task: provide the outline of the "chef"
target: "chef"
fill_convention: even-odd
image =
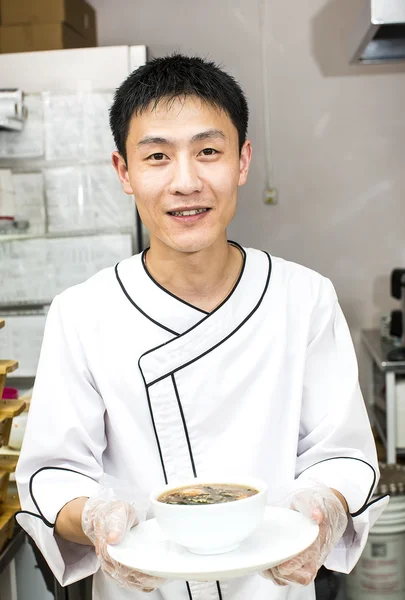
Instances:
[[[116,145],[112,160],[125,193],[134,195],[141,218],[150,233],[150,248],[107,269],[56,296],[49,311],[27,429],[16,476],[23,509],[17,520],[35,541],[63,587],[92,574],[94,600],[137,600],[148,594],[152,600],[308,600],[315,598],[313,579],[320,566],[348,573],[361,555],[369,531],[388,500],[371,500],[379,475],[374,443],[359,385],[356,359],[348,328],[331,281],[312,270],[227,239],[226,230],[236,211],[238,187],[246,183],[253,150],[247,138],[248,107],[239,83],[213,63],[199,58],[176,55],[154,59],[132,73],[117,90],[109,118]],[[319,524],[319,536],[312,546],[292,560],[261,573],[209,583],[160,580],[127,568],[110,559],[106,543],[117,543],[140,521],[151,516],[148,495],[167,481],[219,472],[255,476],[268,482],[271,500],[298,510]]]

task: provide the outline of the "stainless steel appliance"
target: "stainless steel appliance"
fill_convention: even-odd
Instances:
[[[365,0],[364,8],[353,30],[350,40],[350,63],[372,64],[401,61],[405,61],[405,0]]]
[[[402,337],[402,345],[391,350],[388,356],[388,359],[394,361],[405,361],[405,317],[404,319],[405,311],[405,268],[397,268],[392,271],[391,276],[391,296],[402,301],[403,306],[401,311],[392,311],[391,328],[391,334]]]

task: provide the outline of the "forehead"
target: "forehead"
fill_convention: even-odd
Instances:
[[[227,113],[218,107],[195,97],[184,97],[186,98],[163,99],[158,102],[156,106],[152,102],[148,108],[141,113],[135,114],[132,118],[128,137],[134,142],[146,135],[155,134],[159,132],[162,136],[170,134],[171,138],[189,137],[208,129],[218,129],[224,132],[226,138],[231,139],[238,136],[237,130]]]

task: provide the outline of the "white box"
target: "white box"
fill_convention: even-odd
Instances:
[[[398,380],[396,384],[396,405],[397,409],[396,436],[397,437],[396,444],[397,448],[405,448],[405,379],[403,380]]]

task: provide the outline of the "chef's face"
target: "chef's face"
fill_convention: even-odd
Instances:
[[[236,211],[238,187],[246,182],[251,156],[251,145],[248,140],[239,153],[238,133],[228,114],[192,96],[170,102],[161,101],[156,108],[151,108],[132,119],[126,145],[127,153],[127,165],[116,151],[113,155],[113,162],[125,192],[135,196],[139,214],[151,237],[151,247],[162,244],[176,251],[188,253],[197,252],[226,238],[226,229]]]

